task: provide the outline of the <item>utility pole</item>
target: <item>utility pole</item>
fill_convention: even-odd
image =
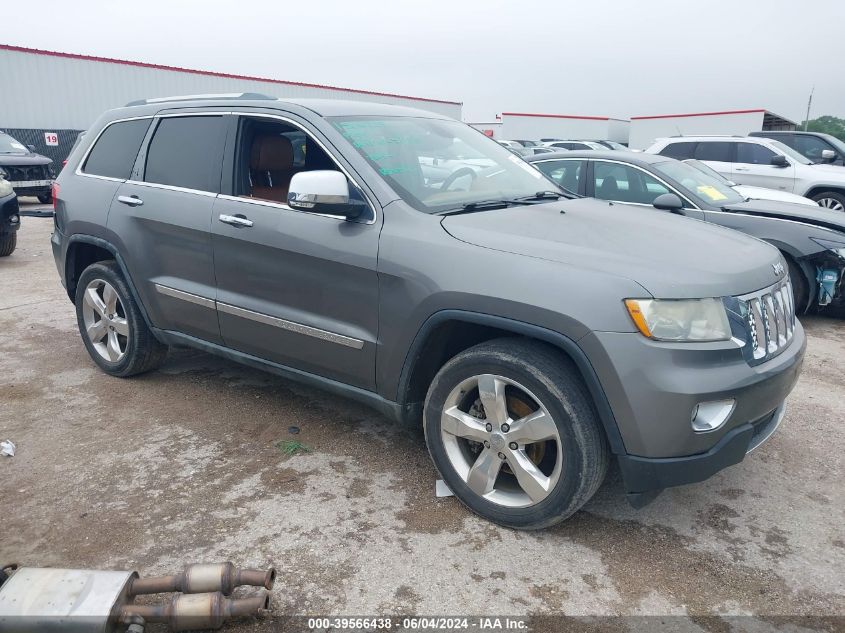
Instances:
[[[805,118],[804,131],[808,131],[810,112],[812,101],[814,90],[814,84],[813,86],[808,101],[806,117]]]

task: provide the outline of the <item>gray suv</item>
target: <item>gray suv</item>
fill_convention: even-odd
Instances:
[[[285,101],[254,95],[145,101],[105,113],[72,153],[57,182],[53,249],[59,273],[75,308],[82,340],[95,363],[111,376],[130,376],[158,367],[170,345],[187,345],[361,400],[398,421],[422,424],[433,463],[456,496],[473,511],[495,522],[518,528],[542,528],[572,515],[598,490],[612,457],[618,461],[630,501],[641,506],[666,487],[700,481],[743,458],[772,434],[784,416],[784,402],[799,375],[806,344],[782,256],[768,244],[716,226],[639,207],[573,197],[508,150],[468,126],[431,113],[384,105],[326,100]]]

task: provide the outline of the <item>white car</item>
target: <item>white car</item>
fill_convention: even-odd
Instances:
[[[499,144],[510,149],[520,148],[524,147],[521,143],[517,141],[507,140],[496,140]]]
[[[570,141],[556,141],[544,142],[543,146],[552,148],[568,150],[607,150],[608,148],[599,143],[591,141]]]
[[[683,160],[683,162],[707,174],[733,189],[743,197],[748,200],[769,200],[807,205],[815,207],[819,204],[812,199],[808,198],[784,191],[746,185],[738,185],[734,182],[726,178],[710,167],[702,162],[695,159]]]
[[[757,137],[715,136],[687,136],[657,139],[645,152],[683,160],[693,158],[703,162],[728,179],[738,184],[772,189],[810,198],[823,207],[845,212],[845,167],[820,164],[814,164],[802,155],[779,141]]]

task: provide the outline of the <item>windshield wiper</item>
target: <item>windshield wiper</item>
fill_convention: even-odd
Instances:
[[[456,215],[475,212],[506,208],[514,204],[528,204],[528,202],[517,200],[498,199],[500,200],[491,200],[467,203],[458,208],[445,211],[438,213],[438,215],[445,216]]]
[[[532,195],[517,198],[514,200],[525,201],[533,201],[535,200],[540,201],[550,199],[556,200],[566,196],[582,197],[562,187],[561,186],[561,191],[557,191],[547,190],[539,191]]]

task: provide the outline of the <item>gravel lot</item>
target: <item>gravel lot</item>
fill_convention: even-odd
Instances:
[[[52,219],[24,217],[16,253],[0,260],[0,437],[17,443],[17,456],[0,459],[0,561],[42,566],[136,569],[143,575],[173,572],[186,562],[231,560],[245,566],[275,565],[281,573],[273,593],[274,614],[394,614],[757,615],[763,630],[833,629],[844,620],[781,622],[775,616],[845,616],[845,488],[842,483],[845,448],[845,319],[810,317],[803,319],[810,338],[805,368],[780,431],[747,460],[704,483],[668,491],[639,512],[626,505],[618,475],[613,474],[587,507],[563,525],[534,534],[496,527],[469,514],[454,498],[434,498],[435,475],[419,430],[398,428],[363,406],[195,351],[175,350],[160,370],[131,380],[108,377],[91,363],[79,338],[73,308],[60,285],[49,246]],[[311,451],[288,457],[275,444],[296,437]],[[270,623],[245,622],[228,628],[237,631],[270,630]],[[708,623],[698,630],[722,630]]]

